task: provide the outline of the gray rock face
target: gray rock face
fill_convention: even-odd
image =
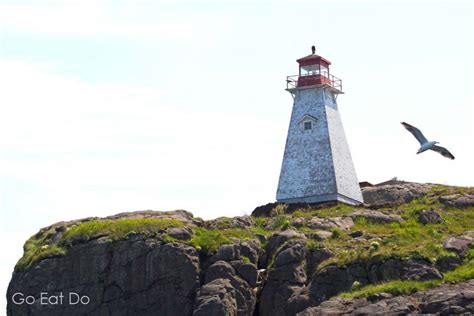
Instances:
[[[386,214],[379,211],[369,210],[357,210],[350,214],[350,216],[354,219],[362,218],[370,222],[381,224],[384,223],[401,222],[404,220],[399,215],[395,214]]]
[[[292,296],[299,293],[306,281],[306,272],[305,259],[307,250],[306,245],[303,241],[289,241],[276,255],[273,266],[269,272],[266,283],[261,294],[260,307],[260,315],[286,315],[285,309],[287,305],[287,300]]]
[[[419,214],[418,221],[419,219],[419,222],[425,225],[429,224],[433,224],[442,223],[443,221],[442,217],[435,211],[433,210],[422,210]]]
[[[472,194],[467,194],[463,195],[459,194],[454,194],[452,195],[442,196],[438,198],[440,202],[447,206],[458,208],[464,208],[474,206],[474,195]]]
[[[209,259],[210,263],[216,262],[221,260],[226,261],[231,261],[240,259],[240,248],[239,246],[235,244],[230,244],[232,245],[225,245],[221,246],[215,254]]]
[[[192,236],[190,230],[185,228],[177,228],[173,227],[166,230],[167,235],[168,235],[179,240],[187,240],[191,239]]]
[[[309,237],[318,241],[322,241],[326,239],[331,238],[332,234],[333,233],[329,231],[319,230],[314,232],[310,234],[309,233]]]
[[[457,284],[445,284],[425,292],[416,293],[408,296],[402,296],[383,298],[375,302],[365,298],[355,299],[348,299],[336,298],[326,301],[315,307],[309,307],[296,315],[301,316],[330,315],[415,315],[423,314],[438,315],[451,315],[455,314],[470,315],[474,314],[474,279],[466,282]]]
[[[421,281],[433,279],[442,279],[442,276],[438,270],[427,262],[422,260],[412,260],[390,259],[381,263],[373,264],[369,269],[368,276],[370,283],[375,283],[397,279],[406,280],[412,280]]]
[[[266,256],[267,260],[270,260],[275,254],[278,249],[286,242],[292,239],[304,239],[307,237],[302,233],[298,232],[294,230],[285,230],[285,231],[273,235],[269,238],[267,247]]]
[[[474,231],[470,231],[463,234],[464,235],[450,237],[444,241],[443,245],[445,249],[454,251],[462,255],[464,255],[468,250],[470,246],[474,241]]]
[[[237,308],[235,291],[228,279],[216,279],[201,287],[197,295],[195,307],[193,312],[193,316],[233,316],[237,315]]]
[[[40,301],[33,305],[22,305],[8,304],[7,315],[55,315],[100,314],[123,315],[155,313],[166,315],[179,314],[188,315],[192,313],[196,289],[199,287],[199,276],[200,272],[198,254],[194,248],[179,243],[162,244],[154,240],[135,240],[131,239],[110,244],[98,240],[72,247],[67,256],[43,260],[29,270],[14,273],[9,287],[7,296],[11,298],[14,293],[19,292],[34,296],[38,298],[41,292],[56,293],[61,292],[65,293],[75,292],[90,298],[90,303],[86,305],[40,305]]]
[[[351,217],[334,217],[324,218],[315,216],[311,218],[297,218],[293,220],[292,225],[296,227],[302,227],[304,226],[313,229],[324,229],[328,230],[333,228],[337,228],[346,230],[351,228],[354,224],[354,223]]]
[[[362,188],[362,192],[365,204],[376,205],[398,205],[409,202],[414,199],[418,198],[422,196],[430,191],[433,186],[429,184],[409,183],[404,183],[404,184],[367,187]]]
[[[222,217],[212,220],[206,221],[204,225],[205,225],[206,228],[215,230],[217,229],[240,228],[244,229],[246,228],[253,227],[255,224],[254,220],[249,216],[237,216],[232,218],[226,217]]]
[[[442,257],[437,260],[436,265],[437,269],[442,272],[445,272],[453,270],[462,264],[462,260],[458,257],[450,256],[444,256],[446,257]]]
[[[329,249],[323,248],[311,249],[307,252],[306,263],[307,261],[307,273],[308,277],[311,277],[315,271],[318,265],[324,261],[325,260],[330,258],[333,254]]]
[[[356,281],[363,285],[368,284],[368,277],[365,269],[362,265],[355,264],[345,267],[329,266],[314,274],[309,286],[309,296],[314,302],[319,303],[341,292],[350,290],[354,282]]]
[[[231,264],[225,261],[217,261],[212,265],[208,268],[205,274],[205,280],[204,284],[208,284],[215,280],[220,279],[225,279],[229,281],[231,285],[235,292],[235,302],[237,309],[237,315],[252,315],[255,307],[256,300],[256,296],[250,285],[246,281],[236,274],[234,269]]]

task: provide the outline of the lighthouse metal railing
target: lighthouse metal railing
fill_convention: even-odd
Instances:
[[[320,74],[312,75],[314,74],[309,74],[305,76],[301,76],[297,75],[287,76],[287,90],[291,90],[297,88],[298,88],[298,82],[300,77],[308,77],[323,78],[328,80],[321,80],[321,82],[323,82],[333,88],[338,90],[342,92],[342,79],[338,78],[331,74],[329,74],[323,73],[325,74]]]

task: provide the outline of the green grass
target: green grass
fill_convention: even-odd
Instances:
[[[468,262],[460,266],[452,271],[450,271],[444,274],[444,281],[447,282],[460,282],[472,279],[474,279],[474,260],[469,260]]]
[[[421,291],[438,285],[442,282],[438,280],[420,281],[409,281],[395,280],[389,282],[378,284],[373,285],[369,285],[357,290],[350,292],[345,292],[340,294],[339,296],[345,298],[356,298],[365,297],[376,294],[381,293],[389,293],[395,295],[399,295],[410,294],[419,291]]]
[[[274,216],[273,221],[271,227],[274,230],[278,229],[283,230],[289,228],[290,224],[289,216],[283,215],[279,215],[275,217]]]
[[[250,259],[246,256],[242,255],[240,257],[243,262],[246,263],[251,263]]]
[[[194,235],[188,243],[205,254],[209,255],[217,251],[220,246],[226,244],[232,244],[231,240],[220,231],[216,230],[209,230],[201,228],[197,228]]]
[[[24,254],[15,267],[16,271],[29,267],[34,263],[45,258],[61,256],[66,255],[68,247],[77,242],[85,242],[89,240],[103,236],[107,236],[112,241],[122,239],[134,233],[141,234],[148,236],[153,236],[167,228],[172,227],[181,227],[185,225],[182,222],[174,219],[140,218],[132,219],[106,220],[93,220],[80,223],[68,229],[64,234],[59,241],[54,242],[49,239],[53,233],[48,232],[41,236],[36,235],[27,240],[24,246]]]
[[[32,236],[24,245],[24,253],[21,259],[17,263],[15,267],[15,271],[21,270],[30,266],[35,262],[42,260],[42,259],[54,257],[63,256],[67,253],[65,249],[55,245],[50,246],[45,243],[45,238],[38,239]]]
[[[334,251],[335,256],[320,264],[317,268],[319,270],[329,265],[334,264],[341,266],[360,261],[368,261],[374,258],[382,259],[391,257],[406,258],[423,258],[434,263],[439,257],[453,255],[453,253],[444,249],[442,245],[444,240],[449,236],[460,234],[466,231],[474,229],[474,208],[470,207],[462,210],[443,207],[438,201],[437,197],[429,194],[393,209],[382,209],[381,211],[400,214],[405,220],[404,222],[383,224],[372,223],[362,218],[357,219],[349,232],[362,231],[364,235],[372,235],[381,239],[378,247],[371,247],[371,241],[365,242],[350,243],[346,232],[342,233],[340,237],[327,239],[321,244]],[[434,209],[443,216],[444,222],[439,224],[422,225],[418,220],[419,212],[425,209]]]
[[[216,252],[221,245],[232,244],[231,238],[237,238],[241,240],[250,240],[255,238],[254,232],[251,230],[236,228],[221,230],[210,230],[202,228],[196,228],[193,236],[190,241],[181,241],[191,245],[196,248],[200,251],[207,255],[210,255]]]
[[[365,297],[383,292],[395,295],[399,295],[410,294],[418,291],[422,291],[442,284],[443,283],[456,283],[466,281],[474,278],[474,260],[471,260],[452,271],[445,273],[443,280],[413,281],[396,280],[378,284],[372,284],[356,290],[339,294],[340,297],[347,298],[354,298]]]
[[[119,240],[125,238],[129,235],[134,234],[143,234],[147,236],[154,236],[158,233],[163,231],[168,228],[173,227],[183,227],[184,223],[176,219],[162,218],[134,218],[130,219],[108,220],[93,220],[81,223],[73,227],[66,231],[62,239],[62,243],[67,244],[72,244],[76,242],[83,242],[106,235],[110,240]]]
[[[360,209],[360,206],[353,206],[341,203],[337,203],[336,205],[328,207],[322,208],[311,208],[299,209],[295,211],[291,214],[292,218],[310,218],[316,216],[325,218],[329,217],[333,217],[346,215],[352,212],[357,209]]]

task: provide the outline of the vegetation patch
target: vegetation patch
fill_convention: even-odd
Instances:
[[[337,203],[336,205],[328,207],[322,208],[314,208],[308,207],[310,208],[299,209],[295,211],[291,214],[293,218],[309,218],[317,216],[323,218],[341,216],[346,215],[356,210],[361,208],[358,206],[349,205],[342,203]]]
[[[33,263],[39,261],[43,259],[55,257],[62,256],[66,255],[66,250],[56,245],[48,245],[45,241],[45,237],[38,239],[32,236],[24,245],[24,253],[21,259],[17,263],[15,267],[15,271],[18,271],[28,267]]]
[[[132,219],[106,220],[93,220],[81,223],[68,229],[59,240],[53,242],[50,238],[54,232],[49,232],[31,237],[24,245],[24,253],[22,257],[15,266],[16,271],[29,267],[34,263],[43,259],[67,255],[67,248],[77,242],[83,242],[103,236],[107,236],[111,241],[123,239],[132,234],[143,234],[147,236],[153,236],[169,227],[181,227],[185,224],[178,220],[165,218],[161,219],[155,218],[134,218]]]
[[[199,251],[207,255],[211,254],[217,251],[220,246],[226,244],[232,244],[231,240],[220,231],[214,230],[209,230],[202,228],[197,228],[192,238],[188,243],[194,247]]]
[[[347,298],[356,298],[365,297],[380,293],[389,293],[395,295],[404,295],[428,289],[439,285],[443,283],[456,283],[466,281],[474,278],[474,260],[471,260],[452,271],[445,273],[443,280],[413,281],[396,280],[378,284],[374,284],[366,286],[360,289],[355,289],[352,291],[339,294],[340,297]]]
[[[100,237],[105,236],[109,237],[113,241],[123,239],[132,234],[142,234],[146,236],[154,236],[168,228],[173,227],[183,227],[184,223],[176,219],[162,218],[134,218],[130,219],[124,218],[125,219],[111,220],[93,220],[81,223],[73,227],[66,231],[62,238],[62,243],[68,245],[78,242],[83,242]]]
[[[290,225],[290,221],[289,216],[283,215],[277,215],[277,216],[273,218],[273,220],[271,224],[271,228],[274,230],[281,229],[279,230],[284,230],[288,229]]]

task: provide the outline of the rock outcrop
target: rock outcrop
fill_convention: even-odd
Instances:
[[[453,285],[447,284],[425,292],[416,293],[411,295],[393,297],[389,294],[381,295],[377,297],[354,299],[347,299],[337,298],[326,301],[315,307],[309,307],[296,315],[301,316],[338,315],[405,315],[409,314],[452,315],[470,315],[474,314],[474,280]]]
[[[311,315],[346,314],[350,315],[457,314],[474,314],[474,281],[466,279],[472,278],[472,259],[474,240],[472,190],[411,183],[362,188],[366,205],[350,206],[333,203],[318,205],[301,204],[279,207],[284,212],[270,212],[280,204],[271,203],[256,209],[253,215],[204,221],[183,210],[168,212],[144,211],[123,213],[105,218],[90,218],[58,223],[42,229],[25,243],[25,253],[14,270],[7,294],[7,315],[243,315]],[[429,282],[433,288],[409,295],[381,292],[354,299],[339,298],[342,292],[354,292],[370,285],[384,284],[392,281],[418,283]],[[14,295],[31,296],[29,303],[15,304]],[[83,301],[73,305],[68,300],[77,298],[76,293]],[[51,298],[43,305],[42,293]],[[63,295],[63,304],[53,302]],[[448,280],[447,274],[459,268]]]

